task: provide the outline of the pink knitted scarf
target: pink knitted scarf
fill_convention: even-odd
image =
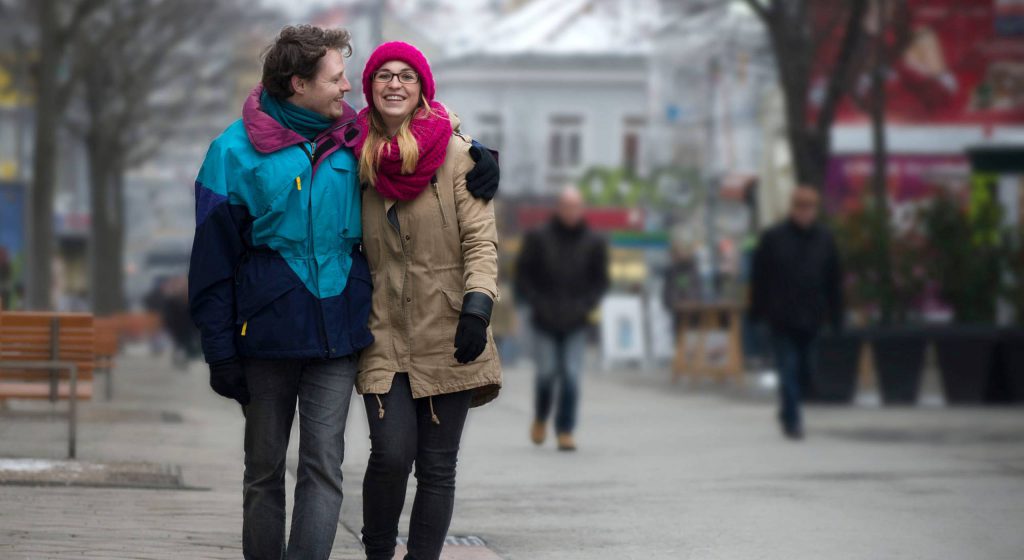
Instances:
[[[433,115],[424,118],[422,109],[415,115],[408,126],[419,147],[419,159],[414,172],[404,175],[401,170],[402,163],[397,138],[393,138],[382,150],[378,163],[376,189],[385,198],[405,201],[414,199],[429,185],[432,178],[444,161],[448,144],[453,130],[447,111],[440,103],[431,100],[430,105]],[[354,147],[356,158],[361,157],[369,128],[369,108],[364,108],[357,116],[356,125],[359,130],[359,137]]]

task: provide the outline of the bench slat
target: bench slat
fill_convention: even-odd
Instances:
[[[50,399],[50,384],[39,383],[0,382],[0,399],[10,398],[19,399]],[[78,399],[91,399],[93,392],[93,384],[88,381],[80,381],[76,385],[76,395]],[[58,398],[65,400],[71,397],[70,384],[66,382],[59,382],[58,387]]]
[[[53,360],[74,363],[78,370],[79,389],[77,398],[92,398],[91,382],[97,363],[97,332],[92,314],[76,313],[29,312],[1,312],[0,317],[0,361],[17,361],[40,362]],[[46,370],[18,368],[0,368],[0,399],[11,398],[47,399],[50,395],[49,375]],[[70,396],[66,370],[57,370],[60,381],[59,398],[66,399]],[[54,318],[56,318],[57,356],[52,355],[52,336],[54,332]],[[102,368],[111,364],[111,360],[101,360],[99,364]]]

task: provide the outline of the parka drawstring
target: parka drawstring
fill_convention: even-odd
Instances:
[[[431,395],[428,399],[431,415],[431,420],[435,425],[440,425],[440,420],[435,411],[433,403],[432,396]],[[385,415],[385,410],[381,398],[379,394],[374,394],[375,397],[378,403],[378,418],[383,419]]]
[[[440,421],[434,410],[433,402],[432,400],[432,396],[428,397],[431,414],[431,419],[434,424],[440,425]]]

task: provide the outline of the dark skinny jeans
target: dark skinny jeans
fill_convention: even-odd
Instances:
[[[407,373],[397,373],[389,393],[382,395],[364,395],[371,440],[371,452],[363,486],[363,521],[362,538],[368,560],[392,560],[395,552],[399,520],[405,500],[408,478],[414,464],[417,484],[410,523],[406,560],[438,560],[451,522],[454,504],[456,466],[460,440],[472,397],[472,390],[413,400]],[[432,420],[435,414],[439,423]]]

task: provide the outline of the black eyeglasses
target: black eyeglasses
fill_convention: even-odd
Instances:
[[[406,84],[413,84],[419,82],[419,77],[414,71],[404,71],[397,74],[387,70],[381,70],[376,72],[373,76],[374,81],[382,83],[390,83],[393,78],[397,76],[400,82]]]

